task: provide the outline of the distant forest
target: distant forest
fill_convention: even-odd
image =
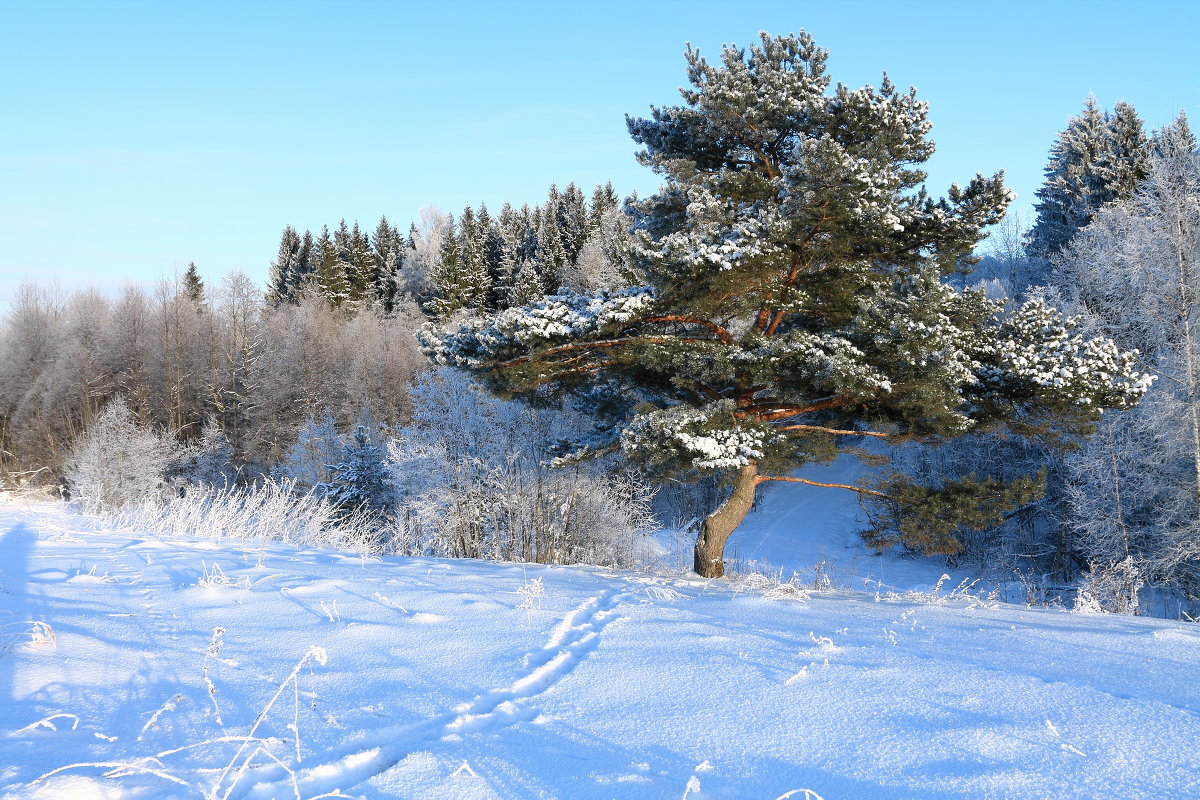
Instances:
[[[231,444],[238,472],[250,481],[276,464],[306,420],[330,411],[339,429],[347,430],[362,416],[396,427],[411,419],[409,388],[415,376],[429,367],[413,335],[423,324],[530,303],[561,287],[584,291],[634,280],[627,257],[629,220],[610,184],[596,188],[589,199],[572,183],[562,191],[551,185],[546,202],[534,208],[504,206],[494,218],[483,205],[455,216],[430,208],[403,234],[384,217],[370,235],[343,220],[315,237],[286,227],[265,290],[237,272],[210,286],[193,263],[181,275],[146,290],[128,285],[115,300],[91,289],[62,293],[30,284],[22,287],[5,317],[0,356],[2,473],[10,483],[20,476],[57,481],[72,443],[114,396],[124,397],[136,421],[188,442],[198,439],[207,420],[213,420]]]

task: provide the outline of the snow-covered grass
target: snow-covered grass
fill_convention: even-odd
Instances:
[[[370,516],[363,514],[341,514],[335,506],[313,493],[297,493],[293,482],[285,480],[232,491],[210,486],[191,486],[185,495],[163,502],[155,499],[124,504],[96,514],[110,528],[138,531],[152,530],[167,536],[185,535],[206,538],[235,538],[248,543],[279,541],[299,545],[363,550],[371,543],[374,533]]]
[[[180,797],[551,798],[792,798],[1183,798],[1200,796],[1200,629],[1187,623],[1013,606],[961,594],[956,577],[861,591],[764,578],[712,581],[584,567],[549,567],[459,560],[380,558],[274,542],[248,548],[238,538],[207,539],[97,526],[54,503],[0,503],[0,624],[15,635],[0,657],[0,796],[7,799]]]

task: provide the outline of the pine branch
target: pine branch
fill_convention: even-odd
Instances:
[[[599,340],[591,342],[579,342],[563,345],[498,363],[496,367],[501,368],[545,360],[549,357],[563,353],[579,350],[586,350],[594,348],[601,348],[618,347],[625,344],[638,343],[671,344],[682,342],[693,343],[714,343],[715,340],[697,337],[657,336],[642,336],[638,335],[606,340]]]
[[[877,491],[849,484],[819,482],[792,476],[770,476],[760,475],[755,478],[756,484],[773,481],[799,483],[812,486],[827,488],[841,488],[861,494],[886,499],[891,499],[888,495]]]
[[[850,398],[834,397],[806,406],[786,406],[782,407],[776,402],[762,401],[755,403],[751,403],[740,408],[735,412],[735,418],[742,419],[749,417],[753,417],[762,422],[770,422],[813,412],[831,409],[846,405],[851,402]]]
[[[875,437],[885,439],[901,438],[894,434],[872,431],[865,431],[836,429],[814,425],[796,424],[777,428],[775,429],[781,432],[800,431],[825,433],[833,435],[846,435]]]
[[[654,317],[641,320],[642,323],[675,322],[700,325],[711,329],[718,337],[721,342],[727,344],[734,344],[735,340],[731,334],[723,327],[706,319],[682,315],[668,315],[664,316]]]

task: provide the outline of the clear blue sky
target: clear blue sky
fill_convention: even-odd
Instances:
[[[623,115],[677,102],[686,40],[714,58],[723,42],[750,43],[761,28],[777,34],[805,28],[830,52],[829,71],[835,81],[878,84],[882,70],[929,102],[938,152],[930,166],[930,191],[940,197],[950,182],[1004,169],[1027,217],[1052,139],[1091,92],[1105,108],[1126,99],[1156,128],[1184,109],[1200,124],[1200,4],[1186,0],[1129,2],[760,2],[448,3],[352,2],[324,3],[0,2],[0,303],[23,278],[110,290],[127,280],[152,281],[194,261],[210,284],[235,267],[262,282],[285,224],[317,230],[344,217],[372,228],[382,213],[403,227],[428,203],[456,213],[465,205],[539,202],[550,182],[592,185],[611,179],[620,194],[653,192],[658,181],[635,162]]]

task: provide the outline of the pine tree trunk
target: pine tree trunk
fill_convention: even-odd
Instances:
[[[751,464],[739,469],[734,478],[732,494],[721,506],[703,521],[694,550],[694,570],[703,577],[721,577],[724,573],[724,548],[729,536],[742,522],[754,503],[757,480],[757,465]]]

